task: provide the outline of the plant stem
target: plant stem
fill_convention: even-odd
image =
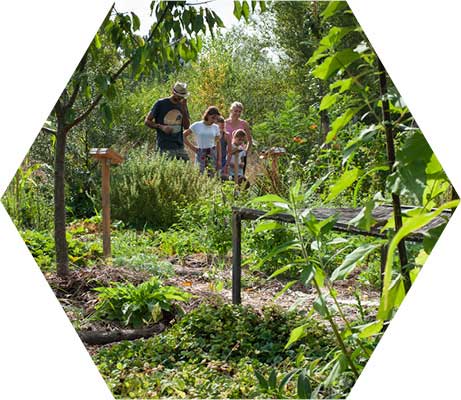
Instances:
[[[328,306],[325,307],[326,313],[326,318],[330,325],[332,329],[340,347],[351,369],[355,376],[355,378],[359,378],[359,373],[343,340],[336,324],[333,319]],[[307,261],[308,257],[307,251],[303,240],[303,236],[300,227],[297,209],[296,202],[290,194],[290,199],[292,210],[292,214],[295,220],[295,224],[297,232],[298,239],[300,243],[304,259]],[[314,274],[312,281],[319,297],[325,305],[326,303],[319,284]]]

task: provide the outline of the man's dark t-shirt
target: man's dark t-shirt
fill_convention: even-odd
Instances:
[[[183,141],[183,116],[180,104],[174,104],[168,97],[157,101],[153,106],[150,112],[155,122],[164,125],[172,126],[173,130],[172,134],[168,134],[157,128],[157,145],[160,150],[175,150],[184,148]]]

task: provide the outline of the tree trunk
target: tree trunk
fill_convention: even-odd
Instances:
[[[55,211],[54,218],[55,249],[56,253],[57,273],[59,277],[67,277],[69,273],[68,256],[68,246],[66,236],[66,221],[65,198],[65,154],[67,134],[62,117],[58,117],[55,150],[54,193],[54,207]]]

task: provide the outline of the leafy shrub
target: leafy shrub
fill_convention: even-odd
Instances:
[[[23,164],[17,171],[14,177],[2,198],[2,202],[13,221],[18,228],[27,229],[31,228],[41,230],[52,228],[53,220],[53,176],[51,167],[45,163],[35,163],[26,159]]]
[[[274,365],[281,370],[287,372],[295,367],[298,362],[321,358],[321,366],[324,367],[331,349],[331,335],[314,319],[307,320],[294,313],[287,313],[275,308],[266,309],[261,315],[249,307],[222,305],[202,305],[186,315],[167,331],[150,339],[119,343],[109,348],[101,349],[94,357],[96,364],[115,396],[138,398],[155,397],[208,398],[265,398],[271,396],[260,390],[255,374],[255,369],[267,375]],[[288,349],[284,349],[292,328],[301,322],[307,323],[307,336]],[[295,394],[295,388],[291,387],[291,395]]]
[[[27,230],[20,233],[29,250],[42,271],[51,271],[55,265],[55,248],[54,237],[50,232],[44,231],[37,231]],[[89,265],[93,261],[97,260],[102,254],[102,246],[100,242],[88,241],[83,241],[76,237],[71,232],[67,232],[66,236],[68,244],[68,255],[71,265],[81,267]]]
[[[154,153],[148,154],[146,147],[131,152],[128,159],[119,167],[114,169],[111,192],[112,210],[113,217],[121,220],[131,226],[138,228],[150,227],[154,229],[166,229],[178,220],[178,212],[188,204],[194,204],[203,194],[208,192],[215,183],[207,177],[200,174],[198,169],[191,163],[178,160],[172,160]]]
[[[153,278],[148,281],[142,283],[136,286],[130,283],[116,283],[110,287],[101,287],[93,289],[99,293],[98,298],[98,302],[95,307],[97,316],[108,320],[121,322],[126,326],[138,327],[159,321],[163,316],[163,311],[173,312],[173,301],[187,301],[191,295],[174,286],[163,286],[157,278]]]

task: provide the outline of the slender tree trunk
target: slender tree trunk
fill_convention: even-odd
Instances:
[[[68,254],[68,246],[66,236],[66,221],[65,198],[65,153],[67,134],[64,127],[64,122],[61,117],[58,116],[55,150],[55,164],[54,187],[54,210],[55,208],[54,223],[55,245],[56,252],[57,274],[61,277],[65,277],[69,275]]]
[[[395,156],[394,137],[392,127],[392,122],[390,114],[389,102],[387,98],[388,90],[386,72],[382,63],[378,57],[378,64],[380,85],[380,89],[382,100],[382,110],[383,122],[385,129],[389,167],[391,172],[393,171],[395,163]],[[404,240],[402,239],[398,245],[398,249],[400,262],[404,279],[404,285],[406,290],[408,291],[411,285],[408,271],[404,270],[405,267],[408,263],[408,259]],[[397,194],[392,193],[392,199],[394,215],[395,228],[397,232],[402,226],[402,218],[400,198]]]

